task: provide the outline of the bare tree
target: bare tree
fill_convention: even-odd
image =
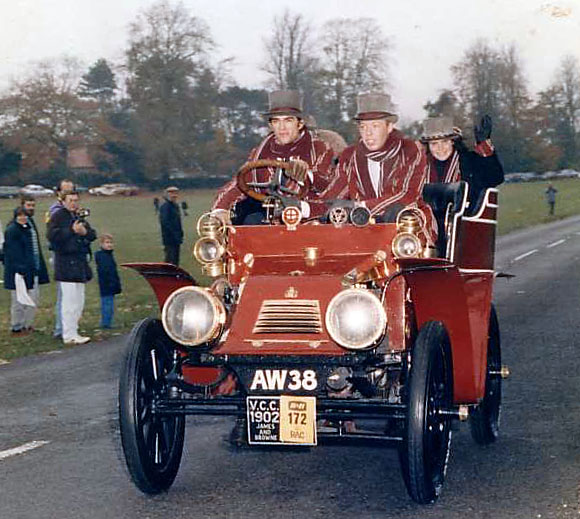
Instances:
[[[496,117],[497,130],[495,134],[500,147],[504,163],[509,166],[524,165],[525,157],[528,153],[534,129],[529,124],[529,113],[531,100],[528,94],[527,81],[519,52],[514,43],[502,49],[498,54],[497,75],[497,85],[498,91],[497,96],[500,112]]]
[[[580,116],[580,71],[577,59],[570,55],[564,57],[561,62],[554,86],[558,106],[557,111],[559,118],[559,135],[563,150],[563,160],[566,166],[576,166],[580,165],[580,159],[578,152],[579,147],[578,140],[578,131]]]
[[[302,90],[306,80],[305,75],[310,72],[313,62],[309,49],[311,45],[310,34],[312,29],[301,14],[294,14],[287,10],[280,17],[275,16],[271,36],[263,40],[267,57],[263,67],[270,77],[270,83],[273,88],[284,90],[289,89]]]
[[[207,56],[213,45],[206,23],[189,13],[182,4],[172,6],[167,0],[161,0],[142,12],[130,27],[130,38],[127,53],[128,85],[127,91],[135,114],[138,144],[143,152],[148,176],[153,177],[160,175],[166,179],[171,168],[194,162],[196,149],[192,144],[205,120],[212,115],[206,113],[211,107],[205,98],[196,97],[195,88],[208,82]]]
[[[319,111],[319,119],[339,130],[344,130],[345,123],[354,115],[356,108],[356,97],[359,93],[373,90],[383,92],[388,86],[387,65],[390,46],[377,22],[371,18],[348,19],[332,19],[323,25],[317,47],[319,54],[317,70],[319,93],[319,101],[322,105]]]
[[[474,119],[483,114],[488,114],[495,118],[501,112],[499,104],[499,52],[492,48],[486,40],[480,39],[473,44],[464,54],[463,58],[456,64],[451,67],[452,74],[461,100],[464,104],[471,119]]]

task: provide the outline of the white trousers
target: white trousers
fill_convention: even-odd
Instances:
[[[85,299],[85,283],[64,282],[60,282],[62,293],[62,337],[65,342],[73,339],[79,336],[78,331],[78,324],[83,311]]]
[[[39,290],[38,277],[35,276],[34,281],[34,285],[32,289],[26,290],[31,299],[35,302],[36,306],[23,305],[17,301],[16,294],[16,290],[11,290],[11,326],[13,331],[17,331],[26,328],[32,327],[39,301]]]

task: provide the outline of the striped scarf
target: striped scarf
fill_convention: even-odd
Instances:
[[[449,158],[444,161],[439,161],[433,157],[429,152],[428,156],[428,165],[427,163],[428,170],[427,177],[430,183],[436,183],[440,182],[445,183],[457,182],[461,180],[460,164],[458,151],[454,149]],[[439,170],[442,165],[443,167],[443,175],[439,176]]]
[[[38,272],[40,269],[40,253],[38,235],[36,228],[30,216],[27,218],[29,225],[32,245],[32,249],[34,261],[35,269]]]

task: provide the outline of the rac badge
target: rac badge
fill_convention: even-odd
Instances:
[[[301,220],[302,216],[300,208],[294,206],[290,206],[285,208],[282,213],[282,220],[286,226],[289,231],[296,230],[297,226]]]
[[[284,297],[285,295],[285,298],[297,298],[298,296],[298,292],[296,288],[291,286],[285,291]]]

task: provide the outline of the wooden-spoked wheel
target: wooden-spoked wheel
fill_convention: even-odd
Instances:
[[[480,445],[486,445],[495,442],[499,434],[499,429],[502,393],[502,379],[499,374],[501,369],[501,351],[499,325],[495,309],[492,304],[490,315],[487,350],[487,365],[484,397],[480,404],[470,413],[470,426],[473,439]]]
[[[154,412],[155,400],[166,393],[167,387],[166,377],[171,367],[171,349],[167,347],[168,341],[159,319],[147,318],[136,324],[128,339],[126,356],[121,372],[119,388],[119,419],[122,445],[129,473],[136,486],[145,494],[156,494],[167,490],[172,484],[178,472],[183,449],[185,421],[184,416],[168,415],[160,416]]]
[[[433,503],[438,497],[443,487],[450,450],[451,432],[451,419],[447,411],[453,406],[453,383],[451,351],[449,338],[443,325],[438,322],[430,322],[421,327],[413,348],[411,366],[406,395],[407,409],[403,439],[403,444],[399,452],[404,480],[410,497],[419,504]]]

